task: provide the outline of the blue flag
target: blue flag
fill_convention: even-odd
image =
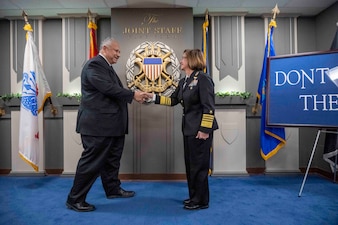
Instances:
[[[275,53],[273,39],[273,32],[275,27],[277,26],[275,21],[273,19],[269,25],[267,37],[267,42],[265,48],[262,70],[258,88],[257,97],[262,108],[261,119],[260,141],[261,143],[261,155],[264,160],[268,159],[274,155],[286,144],[285,137],[285,129],[283,128],[270,127],[266,126],[266,95],[267,73],[267,59],[271,56],[275,56]]]

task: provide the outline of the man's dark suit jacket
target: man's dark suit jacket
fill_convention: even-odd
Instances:
[[[82,135],[99,136],[121,136],[128,133],[128,112],[127,103],[131,103],[133,99],[134,93],[130,90],[124,88],[119,78],[114,70],[100,54],[87,62],[84,67],[81,74],[81,93],[82,95],[78,113],[76,131]]]

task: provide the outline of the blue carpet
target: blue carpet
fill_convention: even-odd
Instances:
[[[0,176],[0,225],[66,225],[79,224],[84,225],[89,224],[94,225],[137,225],[141,224],[148,225],[169,225],[173,224],[186,225],[215,225],[219,224],[240,225],[280,225],[338,225],[338,184],[316,175],[310,175],[307,180],[301,197],[297,197],[304,175],[275,176],[271,175],[258,175],[256,176],[234,177],[210,177],[210,207],[204,210],[190,211],[183,209],[182,200],[188,197],[186,181],[122,181],[122,188],[136,191],[136,197],[125,199],[106,199],[102,188],[100,178],[96,181],[88,195],[87,201],[97,207],[96,211],[87,213],[79,213],[66,208],[65,203],[68,192],[72,184],[73,178],[61,176],[28,177]]]

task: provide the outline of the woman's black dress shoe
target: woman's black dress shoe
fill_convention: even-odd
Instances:
[[[190,203],[192,201],[189,199],[185,199],[183,202],[184,205],[186,205]]]
[[[207,204],[198,204],[193,202],[189,202],[191,203],[185,205],[184,208],[185,209],[191,210],[204,209],[208,208],[210,206]]]

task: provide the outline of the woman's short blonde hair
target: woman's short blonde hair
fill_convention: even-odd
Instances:
[[[193,70],[197,70],[202,71],[206,66],[206,62],[203,56],[203,54],[201,50],[199,49],[187,49],[182,53],[184,53],[187,59],[188,64],[189,68]]]

